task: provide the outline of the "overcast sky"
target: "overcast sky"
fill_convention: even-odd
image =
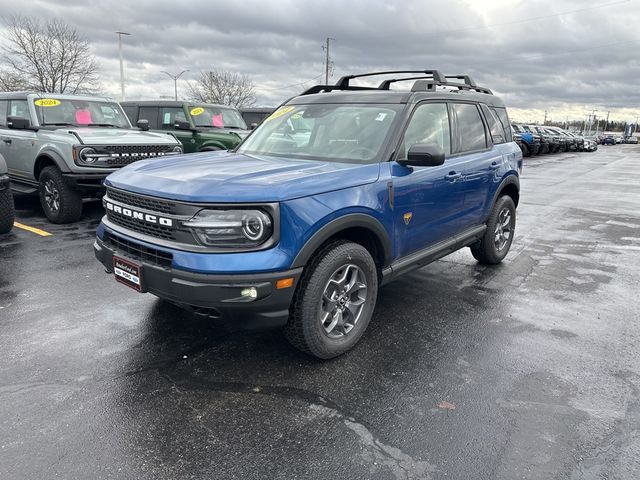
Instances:
[[[457,0],[441,1],[421,0],[319,0],[234,1],[202,0],[175,1],[155,0],[118,1],[113,0],[0,0],[0,11],[4,15],[18,14],[45,19],[59,17],[76,27],[88,38],[101,67],[102,87],[107,94],[119,99],[119,70],[116,29],[133,33],[123,40],[127,99],[154,98],[173,95],[173,81],[160,72],[190,70],[179,82],[179,93],[186,93],[186,81],[193,81],[201,71],[217,67],[250,75],[257,89],[259,106],[274,106],[323,79],[324,52],[321,47],[327,36],[335,38],[330,51],[335,68],[331,81],[346,73],[405,68],[436,68],[448,74],[470,74],[476,81],[500,94],[518,121],[542,121],[546,109],[551,119],[580,118],[595,108],[603,116],[610,110],[612,119],[633,120],[640,111],[640,0],[555,0]]]

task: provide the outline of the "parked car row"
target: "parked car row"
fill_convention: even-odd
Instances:
[[[512,128],[514,139],[521,149],[524,156],[532,156],[544,154],[573,151],[584,151],[591,152],[597,150],[597,144],[594,140],[586,138],[575,133],[566,131],[558,127],[544,126],[512,123]]]

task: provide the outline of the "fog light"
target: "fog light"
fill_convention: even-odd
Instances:
[[[241,297],[254,299],[257,298],[257,289],[254,287],[248,287],[250,288],[245,288],[241,290]]]

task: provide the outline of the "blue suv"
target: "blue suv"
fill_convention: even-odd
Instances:
[[[434,69],[369,73],[344,77],[334,85],[317,85],[279,107],[233,151],[203,153],[163,160],[139,161],[110,175],[106,180],[105,210],[94,246],[96,257],[116,280],[140,292],[148,292],[209,317],[284,326],[286,335],[294,347],[324,360],[345,353],[359,341],[372,317],[379,287],[401,275],[466,246],[481,264],[497,264],[505,258],[514,236],[523,155],[511,135],[510,122],[504,105],[490,90],[476,85],[467,75],[446,76]],[[351,85],[353,78],[403,74],[373,87]],[[390,88],[400,81],[414,81],[409,91]]]

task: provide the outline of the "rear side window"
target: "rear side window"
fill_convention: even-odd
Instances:
[[[0,126],[6,126],[7,122],[6,123],[7,113],[8,101],[4,100],[0,100]]]
[[[503,127],[505,136],[505,142],[512,142],[512,137],[511,130],[509,127],[510,123],[506,108],[498,107],[491,107],[491,109],[496,115]]]
[[[159,111],[159,107],[140,107],[139,112],[139,120],[147,120],[149,123],[149,129],[159,129],[158,115]]]
[[[453,108],[456,114],[458,130],[458,153],[468,152],[482,150],[487,148],[486,130],[477,106],[473,104],[453,104]]]
[[[496,116],[486,105],[482,105],[481,107],[485,115],[486,120],[487,120],[492,139],[494,144],[498,144],[505,143],[505,136],[504,129],[501,123]]]

